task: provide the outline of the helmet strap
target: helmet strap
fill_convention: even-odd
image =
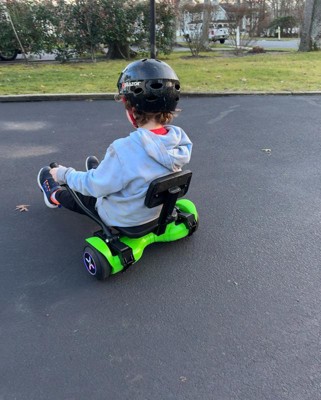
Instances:
[[[138,128],[137,122],[132,112],[133,111],[130,111],[126,109],[126,114],[128,119],[131,124],[132,125],[136,128]]]
[[[129,111],[126,106],[126,115],[129,121],[133,127],[138,128],[138,125],[133,113],[133,109],[132,107]],[[124,95],[122,98],[122,101],[125,105],[126,103],[126,99]]]

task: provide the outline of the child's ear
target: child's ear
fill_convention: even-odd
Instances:
[[[134,107],[132,107],[128,110],[131,115],[135,117],[133,118],[136,118],[137,114],[136,108]]]
[[[126,114],[129,121],[136,129],[138,127],[134,112],[135,108],[127,109],[126,107]]]

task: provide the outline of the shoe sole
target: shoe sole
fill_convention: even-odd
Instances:
[[[88,156],[85,161],[85,166],[87,173],[89,169],[88,168],[88,161],[90,157],[91,156]]]
[[[90,156],[89,155],[86,159],[85,164],[86,171],[88,172],[90,169],[88,169],[88,160],[92,157]],[[99,162],[98,163],[99,165]]]
[[[38,185],[44,196],[44,200],[47,207],[52,208],[58,208],[58,206],[51,203],[49,201],[44,191],[40,182],[40,176],[42,169],[41,169],[38,174],[37,179],[37,181]]]

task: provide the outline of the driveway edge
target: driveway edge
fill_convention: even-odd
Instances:
[[[40,94],[18,95],[4,95],[0,96],[0,102],[26,102],[49,101],[67,101],[84,100],[88,101],[99,100],[113,100],[115,93],[74,93],[70,94]],[[269,92],[260,91],[256,92],[188,92],[182,92],[181,97],[211,97],[234,96],[264,95],[268,96],[283,95],[321,95],[321,91],[289,91]]]

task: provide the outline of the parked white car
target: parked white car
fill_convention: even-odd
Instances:
[[[222,44],[224,44],[226,39],[228,39],[229,35],[229,33],[228,28],[222,27],[214,28],[214,27],[209,29],[209,39],[214,42],[218,41]]]
[[[4,50],[6,49],[0,49],[0,61],[10,61],[15,60],[18,54],[22,52],[16,49],[10,49]]]

